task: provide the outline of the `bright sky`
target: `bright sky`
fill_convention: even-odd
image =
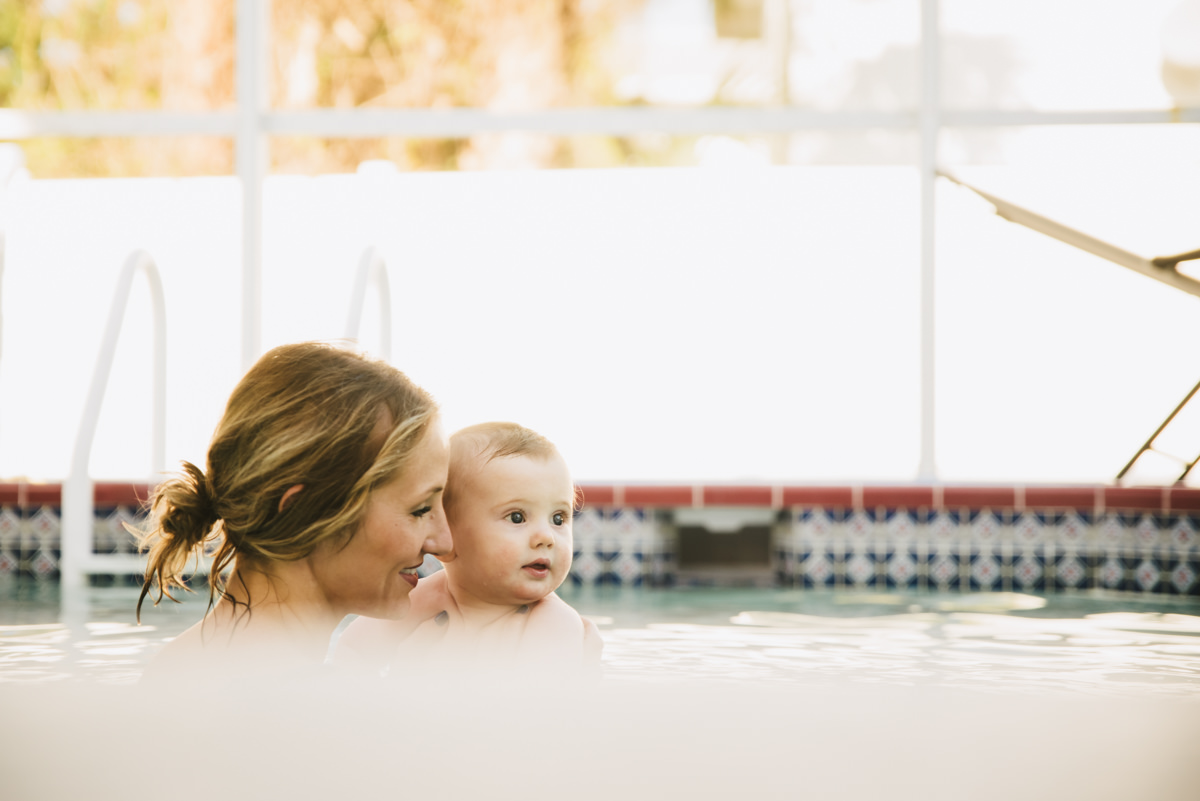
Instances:
[[[915,170],[904,167],[767,167],[733,140],[720,140],[720,168],[276,177],[265,188],[263,345],[342,335],[357,256],[373,242],[387,259],[393,290],[393,362],[440,398],[450,429],[487,419],[514,419],[557,440],[580,480],[910,481],[918,461],[918,190]],[[957,187],[939,187],[937,275],[937,465],[944,481],[1108,481],[1200,376],[1195,358],[1200,300],[997,219],[986,204]],[[168,462],[203,461],[207,440],[240,373],[240,196],[236,178],[16,182],[5,197],[7,238],[0,365],[0,477],[63,478],[118,272],[130,249],[147,248],[163,271],[168,307]],[[1184,126],[1016,130],[1005,136],[998,165],[956,169],[958,174],[988,190],[1147,256],[1195,249],[1200,206],[1200,129]],[[1145,68],[1160,31],[1119,4],[1096,34],[1072,35],[1065,3],[1015,2],[993,18],[979,4],[946,1],[942,20],[950,29],[1021,33],[1028,73],[1051,58],[1104,64],[1102,76],[1037,81],[1036,107],[1164,107],[1166,95]],[[93,452],[92,471],[99,478],[145,478],[149,467],[149,312],[144,282],[137,282]],[[1114,26],[1127,34],[1123,50],[1110,41]],[[375,328],[370,318],[362,342],[372,348]]]

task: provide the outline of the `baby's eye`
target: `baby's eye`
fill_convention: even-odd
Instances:
[[[561,526],[565,524],[566,520],[565,515],[561,512],[555,512],[552,518],[553,524],[557,526]]]
[[[512,523],[517,524],[521,524],[525,522],[525,515],[519,511],[515,511],[510,513],[507,517]]]

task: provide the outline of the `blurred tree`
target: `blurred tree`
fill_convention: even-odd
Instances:
[[[579,0],[481,0],[474,2],[367,0],[275,0],[273,7],[274,104],[280,107],[448,108],[469,107],[509,111],[613,103],[612,80],[604,68],[601,50],[616,24],[643,0],[614,0],[602,3]],[[277,170],[309,172],[316,158],[322,170],[353,168],[367,158],[385,158],[409,169],[434,169],[553,166],[567,158],[566,144],[556,138],[523,134],[481,134],[466,140],[280,140],[273,152]]]
[[[32,110],[140,110],[160,108],[192,111],[224,107],[233,103],[233,0],[0,0],[0,106]],[[136,139],[37,139],[21,142],[32,174],[42,177],[79,177],[172,174],[222,174],[232,170],[232,144],[225,140],[201,137]]]
[[[406,0],[273,0],[271,37],[272,101],[277,108],[354,107],[424,108],[471,107],[509,110],[612,103],[611,78],[605,71],[600,50],[614,26],[644,0]],[[200,110],[226,108],[235,103],[235,0],[0,0],[0,106],[33,110]],[[306,173],[352,171],[363,159],[387,158],[405,169],[441,169],[556,165],[569,159],[568,144],[555,138],[525,135],[485,134],[458,140],[328,140],[280,138],[273,141],[274,169]],[[203,136],[128,140],[39,139],[22,142],[32,173],[44,177],[165,174],[184,175],[231,173],[233,166],[232,142]],[[620,158],[620,149],[609,149],[614,162]]]

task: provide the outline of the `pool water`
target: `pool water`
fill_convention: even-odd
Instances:
[[[1010,593],[961,594],[909,593],[868,594],[777,589],[693,589],[563,588],[562,597],[597,623],[605,641],[603,661],[606,680],[645,683],[702,682],[816,684],[847,681],[886,685],[957,687],[984,690],[1061,690],[1112,695],[1200,695],[1200,601],[1082,594],[1039,597]],[[57,585],[11,580],[0,585],[0,682],[93,682],[131,685],[160,647],[203,616],[208,594],[185,595],[183,603],[144,607],[141,627],[133,619],[138,590],[131,587],[90,588],[78,609],[62,610]]]

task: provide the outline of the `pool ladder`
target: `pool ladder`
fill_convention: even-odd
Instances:
[[[140,554],[93,554],[95,521],[94,486],[89,467],[92,446],[135,274],[143,273],[149,285],[153,326],[153,411],[151,453],[152,483],[165,469],[166,349],[166,310],[161,276],[154,259],[144,250],[135,250],[127,257],[119,276],[73,451],[70,473],[63,485],[62,496],[60,583],[65,593],[64,603],[78,603],[89,574],[141,573],[145,568],[145,558]],[[385,260],[374,247],[368,247],[361,254],[356,271],[345,329],[346,339],[357,340],[369,285],[374,285],[379,303],[379,357],[390,360],[391,330],[390,288]],[[208,572],[208,560],[200,560],[193,568],[198,572]]]
[[[1116,476],[1116,481],[1121,482],[1143,455],[1147,453],[1153,453],[1184,466],[1176,481],[1177,484],[1182,484],[1196,465],[1200,462],[1200,453],[1190,461],[1173,453],[1155,447],[1157,441],[1185,408],[1200,391],[1200,382],[1198,382],[1160,425]]]
[[[988,193],[963,181],[944,171],[939,171],[938,175],[980,196],[994,207],[996,214],[1006,220],[1019,224],[1200,298],[1200,281],[1179,271],[1178,265],[1183,262],[1200,260],[1200,250],[1148,259],[1115,246]],[[1116,476],[1117,483],[1125,478],[1143,455],[1153,453],[1184,466],[1175,483],[1183,483],[1191,471],[1200,461],[1200,454],[1190,461],[1154,446],[1200,390],[1199,382],[1177,406]]]

